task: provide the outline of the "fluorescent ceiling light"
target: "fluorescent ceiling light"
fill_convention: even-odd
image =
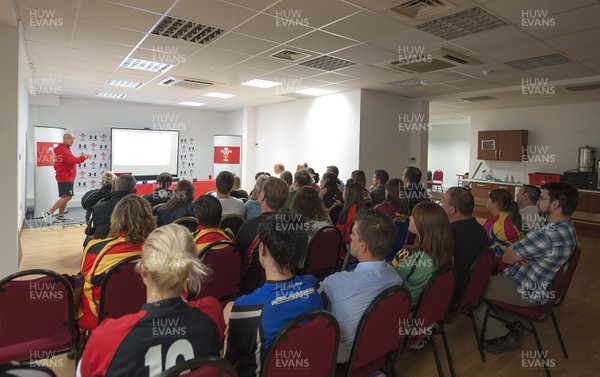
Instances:
[[[198,107],[206,104],[204,103],[195,102],[189,101],[183,101],[178,103],[179,105],[192,106]]]
[[[216,92],[209,92],[202,95],[208,97],[226,99],[231,98],[237,96],[233,94],[232,94]]]
[[[100,92],[95,95],[95,96],[99,97],[108,98],[119,99],[123,99],[127,97],[128,96],[124,94],[112,93],[104,92]]]
[[[257,79],[253,79],[242,82],[242,86],[243,85],[255,87],[262,88],[269,88],[281,85],[283,83],[265,80]]]
[[[333,93],[333,92],[328,90],[315,88],[310,88],[306,89],[300,90],[295,93],[297,93],[314,96],[318,96],[325,95]]]
[[[136,88],[136,89],[144,85],[144,83],[139,82],[135,82],[123,80],[108,79],[106,82],[106,85],[131,88]]]
[[[126,68],[135,69],[153,72],[162,73],[167,71],[175,65],[163,63],[131,58],[129,58],[122,62],[120,66]]]

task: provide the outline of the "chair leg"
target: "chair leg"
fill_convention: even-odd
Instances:
[[[535,339],[539,354],[542,364],[544,367],[546,374],[547,377],[551,377],[551,373],[549,369],[549,362],[544,355],[541,343],[537,330],[533,321],[528,320],[528,321],[530,325]]]
[[[435,337],[433,336],[429,336],[428,339],[430,342],[432,346],[436,363],[439,377],[443,377],[443,372],[439,355],[435,341]]]
[[[473,328],[477,343],[478,349],[480,353],[480,357],[483,363],[484,362],[485,364],[486,360],[485,355],[477,328],[474,315],[470,309],[467,313],[470,318],[471,322]]]
[[[567,350],[565,345],[559,328],[558,323],[555,317],[553,310],[551,310],[551,316],[555,329],[557,335],[565,358],[568,359],[568,355]]]
[[[443,324],[439,327],[441,328],[441,333],[443,341],[447,359],[451,377],[455,377],[455,373],[454,369],[453,362],[449,345]]]
[[[485,338],[484,338],[488,320],[490,314],[491,308],[492,307],[488,305],[487,309],[486,310],[480,336],[480,341],[479,346],[480,344],[480,351],[482,355],[483,353],[483,343]],[[485,362],[485,358],[483,361]]]

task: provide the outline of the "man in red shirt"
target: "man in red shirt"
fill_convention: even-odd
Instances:
[[[65,133],[63,137],[63,143],[58,146],[54,149],[55,159],[54,168],[56,172],[56,179],[58,184],[59,200],[53,205],[51,209],[43,214],[45,222],[49,225],[53,223],[53,214],[58,208],[59,212],[56,221],[63,222],[70,219],[65,218],[64,214],[67,202],[71,200],[73,196],[74,181],[76,176],[76,165],[81,163],[95,154],[86,154],[76,157],[72,153],[70,148],[74,141],[74,136],[70,133]]]

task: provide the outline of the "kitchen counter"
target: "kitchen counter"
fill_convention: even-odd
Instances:
[[[522,183],[511,182],[495,181],[490,180],[472,179],[464,179],[463,182],[467,183],[467,184],[472,182],[477,183],[483,183],[496,184],[512,186],[521,186],[524,184]]]

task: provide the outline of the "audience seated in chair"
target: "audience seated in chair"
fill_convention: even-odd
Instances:
[[[350,236],[352,227],[356,213],[362,209],[364,205],[364,197],[360,184],[350,180],[346,183],[343,196],[344,202],[344,208],[340,213],[337,220],[336,226],[340,231],[342,235],[343,244],[348,245],[350,242]]]
[[[231,241],[234,237],[229,231],[220,229],[220,227],[222,212],[221,202],[215,197],[208,195],[203,195],[198,198],[194,204],[195,214],[199,224],[196,231],[193,234],[194,241],[197,246],[197,252],[199,252],[211,243],[219,241]]]
[[[93,206],[89,221],[87,226],[85,232],[89,239],[100,239],[108,237],[111,226],[111,216],[114,209],[118,202],[124,197],[136,192],[136,181],[134,177],[125,173],[124,175],[119,176],[115,182],[114,192],[112,192],[108,200],[102,201]]]
[[[216,180],[217,195],[216,196],[221,202],[223,212],[221,216],[231,215],[233,214],[243,216],[245,215],[244,203],[242,200],[232,197],[230,194],[234,184],[234,178],[232,173],[227,171],[222,171],[217,175]]]
[[[258,239],[257,232],[259,224],[271,215],[277,213],[283,206],[287,197],[289,192],[287,184],[279,178],[269,177],[263,186],[258,198],[261,208],[261,215],[245,222],[240,228],[236,238],[236,243],[244,253],[243,262],[243,271],[244,275],[242,279],[241,288],[241,293],[249,293],[254,289],[261,269],[258,258]]]
[[[507,266],[501,260],[505,250],[512,244],[522,238],[524,234],[521,231],[521,219],[517,203],[514,201],[510,192],[504,189],[495,189],[490,192],[485,206],[492,215],[483,225],[488,235],[488,238],[492,249],[495,253],[499,264],[498,264],[495,271],[502,271]]]
[[[463,187],[450,187],[443,196],[441,204],[449,219],[454,242],[454,262],[457,272],[457,281],[453,301],[456,306],[460,298],[472,264],[486,250],[489,245],[486,230],[477,221],[472,215],[474,207],[474,198],[470,191]]]
[[[309,173],[307,169],[299,169],[294,175],[294,179],[290,188],[290,193],[289,191],[288,197],[285,203],[283,208],[286,210],[290,210],[293,199],[296,194],[298,189],[305,186],[311,186],[312,182],[312,178]]]
[[[435,271],[444,266],[452,263],[454,245],[449,221],[445,212],[440,206],[432,202],[424,202],[416,205],[410,217],[409,231],[416,235],[416,243],[405,247],[398,252],[392,263],[403,282],[402,284],[410,293],[413,307],[418,303],[422,291]]]
[[[540,209],[537,205],[541,192],[539,187],[531,185],[522,185],[516,196],[516,201],[519,207],[519,212],[522,219],[522,225],[521,230],[525,233],[530,231],[539,229],[544,225],[545,219],[540,213]]]
[[[410,211],[409,210],[405,192],[404,191],[403,182],[397,178],[393,178],[386,182],[385,187],[385,201],[382,202],[374,207],[374,209],[384,214],[393,220],[394,219],[401,216],[408,216]]]
[[[224,336],[225,326],[220,303],[215,299],[210,297],[188,302],[184,301],[181,296],[184,285],[189,284],[191,289],[199,289],[202,281],[210,271],[196,258],[196,247],[188,230],[178,224],[171,224],[157,229],[149,235],[144,245],[139,266],[140,274],[147,289],[147,302],[138,313],[126,315],[117,319],[107,319],[92,333],[77,370],[77,376],[121,375],[120,376],[146,375],[155,376],[174,365],[177,360],[191,359],[205,355],[218,356]],[[170,358],[173,349],[183,352],[184,357]]]
[[[377,205],[385,201],[385,184],[389,181],[389,176],[388,172],[384,170],[379,169],[374,171],[374,175],[372,180],[372,184],[370,193],[370,197],[373,205]]]
[[[343,181],[339,178],[340,173],[338,167],[334,165],[327,166],[326,173],[332,173],[335,175],[336,179],[336,184],[341,192],[343,192],[345,185]]]
[[[343,202],[343,193],[339,188],[337,184],[337,177],[334,173],[328,172],[323,175],[320,184],[321,189],[319,195],[324,204],[328,208],[332,207],[334,204]]]
[[[248,199],[249,195],[246,191],[241,189],[241,181],[240,177],[236,174],[233,174],[234,182],[230,195],[234,198],[243,199]]]
[[[339,322],[340,326],[340,345],[338,351],[337,363],[347,362],[351,350],[358,325],[365,311],[375,297],[382,291],[391,286],[400,284],[401,280],[394,268],[385,262],[384,258],[391,248],[395,238],[396,230],[395,226],[391,220],[382,214],[371,209],[359,212],[356,216],[352,230],[350,252],[359,262],[355,270],[351,272],[344,271],[336,273],[326,278],[321,284],[329,301],[329,309]],[[347,191],[351,184],[346,184]]]
[[[98,316],[98,305],[100,297],[100,286],[106,272],[118,262],[128,257],[140,254],[145,240],[154,229],[156,225],[149,203],[142,198],[135,195],[128,195],[120,200],[116,205],[111,217],[110,238],[95,240],[90,241],[85,248],[81,262],[81,273],[85,280],[83,287],[83,295],[76,316],[78,326],[82,329],[93,329],[97,326]]]
[[[370,200],[370,193],[366,186],[366,178],[365,174],[363,170],[353,170],[351,174],[351,179],[355,182],[359,183],[361,186],[363,190],[363,195],[365,200]]]
[[[260,205],[258,198],[264,184],[269,177],[267,174],[262,174],[257,177],[253,190],[252,189],[248,202],[244,203],[245,211],[245,219],[248,220],[252,219],[260,215],[261,212]]]
[[[194,201],[195,187],[189,180],[180,180],[177,184],[170,200],[156,212],[157,218],[157,226],[161,226],[166,225],[180,218],[187,217],[195,217],[194,208]]]
[[[156,183],[156,189],[151,193],[143,195],[143,198],[147,200],[151,205],[153,207],[159,204],[166,203],[171,199],[173,191],[170,188],[173,182],[173,179],[170,173],[165,172],[160,174],[157,178]]]
[[[541,214],[547,215],[547,225],[538,230],[527,233],[524,238],[507,247],[502,256],[502,261],[508,265],[503,274],[492,275],[485,294],[485,298],[520,306],[536,306],[545,304],[549,299],[550,284],[558,271],[579,243],[571,217],[579,203],[579,194],[576,188],[567,183],[548,183],[541,186],[541,194],[538,201]],[[483,345],[484,350],[497,354],[513,350],[519,346],[519,339],[500,321],[491,317],[487,321],[486,338]],[[485,303],[473,310],[480,330],[481,328],[487,307]]]
[[[412,210],[419,202],[429,201],[426,188],[421,182],[422,177],[422,173],[420,169],[416,167],[407,167],[403,173],[402,178],[404,185],[404,189],[408,203],[409,209]]]
[[[240,376],[258,376],[263,362],[273,338],[286,323],[306,311],[324,308],[316,278],[310,275],[294,276],[290,271],[305,254],[307,247],[307,238],[301,229],[306,229],[306,222],[304,217],[298,214],[278,213],[267,218],[258,226],[259,248],[259,260],[266,273],[266,283],[250,294],[239,298],[225,308],[224,315],[228,321],[228,336],[225,357],[235,365]],[[264,186],[268,196],[271,180],[281,181],[281,185],[288,186],[278,178],[271,178]]]
[[[113,190],[113,187],[117,178],[115,174],[110,171],[105,171],[102,176],[101,184],[101,188],[88,191],[82,198],[81,201],[82,206],[86,211],[85,219],[88,223],[92,210],[93,206],[97,204],[100,200],[108,200]]]

